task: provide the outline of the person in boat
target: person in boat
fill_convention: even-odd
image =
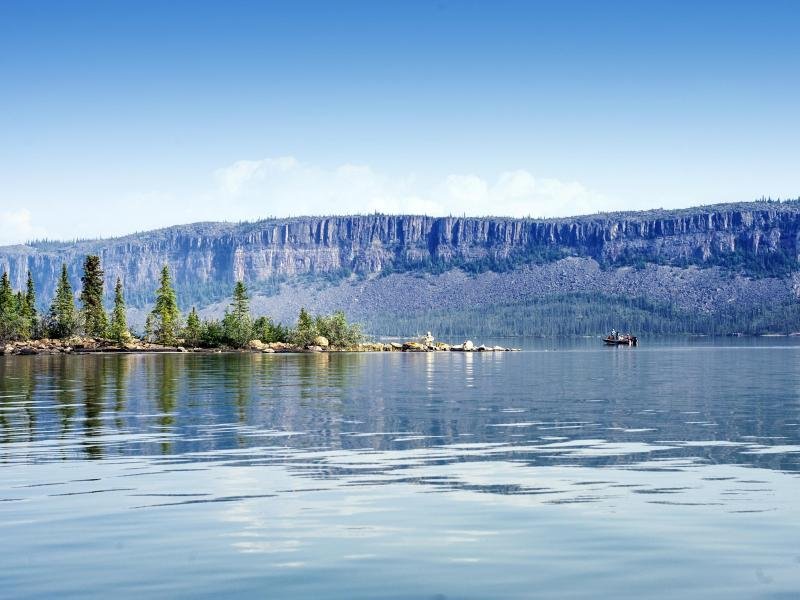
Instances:
[[[615,328],[612,328],[610,337],[615,340],[618,339],[617,332]]]

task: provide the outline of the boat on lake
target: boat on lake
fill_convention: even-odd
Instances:
[[[638,337],[628,334],[619,334],[612,330],[612,333],[604,338],[603,338],[605,345],[617,345],[638,346]]]

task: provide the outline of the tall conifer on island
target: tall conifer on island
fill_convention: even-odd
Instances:
[[[299,314],[297,326],[297,329],[303,331],[312,331],[314,326],[312,317],[304,307],[302,307]]]
[[[174,290],[168,266],[162,268],[160,286],[156,293],[156,300],[152,314],[155,328],[154,333],[156,341],[161,344],[167,345],[175,343],[180,329],[180,313],[178,308],[176,294]]]
[[[198,314],[194,306],[187,318],[184,336],[188,345],[194,347],[198,346],[202,331],[202,325]]]
[[[25,295],[20,291],[15,294],[15,317],[13,321],[13,337],[18,339],[29,340],[33,336],[32,326],[32,322],[28,314],[26,307]]]
[[[7,272],[5,270],[0,281],[0,308],[5,309],[14,305],[14,295],[13,290],[10,284],[10,280]]]
[[[128,330],[126,316],[126,310],[122,284],[119,276],[116,281],[115,290],[114,303],[109,330],[109,337],[119,343],[123,343],[128,342],[131,336]]]
[[[72,288],[68,278],[66,264],[62,264],[62,269],[55,296],[49,312],[47,326],[49,335],[54,338],[67,338],[75,333],[78,325],[78,321]]]
[[[36,307],[36,297],[35,288],[31,273],[29,270],[27,273],[26,292],[24,296],[24,302],[23,315],[29,322],[30,336],[38,335],[39,328],[38,325],[38,315]]]
[[[149,313],[146,318],[144,328],[144,340],[148,342],[152,342],[154,337],[154,332],[153,317],[152,313]]]
[[[104,273],[100,266],[100,257],[95,255],[86,256],[84,264],[84,273],[81,280],[83,285],[80,297],[83,306],[81,313],[85,335],[100,337],[107,335],[108,325],[108,319],[103,304],[103,277]]]
[[[295,328],[292,330],[290,338],[293,343],[299,346],[306,346],[312,344],[319,333],[312,317],[305,308],[301,308]]]
[[[233,298],[231,305],[231,312],[226,311],[223,320],[223,328],[225,337],[227,342],[234,347],[243,347],[251,340],[253,332],[253,324],[249,309],[249,299],[246,288],[242,281],[238,281],[234,289]]]
[[[4,271],[0,283],[0,340],[8,340],[17,337],[19,325],[18,322],[18,303],[10,283],[8,273]]]

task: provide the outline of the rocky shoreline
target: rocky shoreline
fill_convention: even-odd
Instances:
[[[221,353],[225,352],[250,353],[307,353],[340,352],[497,352],[518,351],[518,349],[495,346],[476,345],[469,340],[462,344],[452,345],[440,342],[430,343],[416,341],[383,343],[379,342],[367,342],[347,347],[331,347],[325,338],[318,338],[312,346],[299,346],[283,342],[265,343],[258,340],[252,340],[245,349],[223,348],[202,348],[179,345],[167,346],[136,340],[121,344],[112,340],[101,338],[72,337],[67,339],[46,339],[8,342],[0,347],[0,355],[40,355],[106,353]]]

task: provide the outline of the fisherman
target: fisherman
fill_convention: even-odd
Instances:
[[[611,338],[615,340],[617,339],[617,332],[615,328],[612,328],[611,333]]]

